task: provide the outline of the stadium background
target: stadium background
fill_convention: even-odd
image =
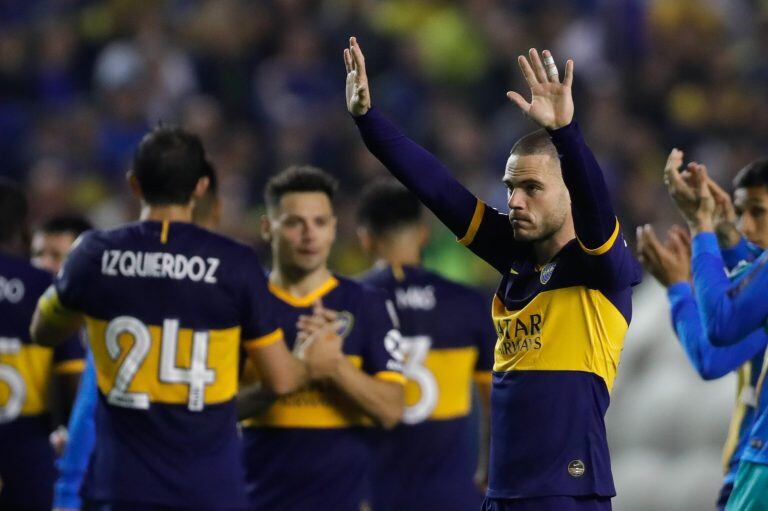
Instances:
[[[123,178],[132,149],[145,131],[159,122],[183,124],[201,135],[220,174],[224,232],[257,245],[262,186],[268,175],[292,163],[313,163],[341,179],[340,234],[332,265],[343,273],[356,274],[367,265],[354,236],[355,194],[369,178],[386,173],[364,148],[344,108],[341,51],[349,34],[357,35],[366,53],[374,103],[398,121],[408,134],[435,152],[476,193],[499,208],[505,208],[505,191],[499,180],[512,141],[533,128],[503,96],[508,88],[522,90],[514,58],[531,46],[551,49],[559,63],[569,56],[576,61],[576,114],[606,173],[623,226],[631,241],[637,223],[653,222],[663,228],[678,219],[661,185],[661,170],[672,145],[707,163],[716,178],[726,184],[740,167],[763,153],[768,135],[768,2],[756,0],[469,0],[465,1],[349,0],[208,0],[5,0],[0,2],[0,173],[24,182],[36,222],[61,211],[81,211],[103,228],[133,218],[138,213]],[[648,277],[635,294],[635,309],[608,420],[618,492],[616,511],[698,511],[711,508],[720,480],[719,458],[734,392],[734,379],[705,383],[698,380],[672,335],[663,290]],[[461,281],[494,290],[496,275],[456,244],[447,230],[437,227],[427,252],[427,264]]]

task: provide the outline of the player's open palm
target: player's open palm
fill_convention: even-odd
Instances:
[[[569,125],[573,117],[574,109],[572,95],[573,69],[574,65],[572,59],[566,62],[564,78],[561,83],[559,72],[551,54],[547,49],[543,53],[543,63],[537,50],[533,48],[529,50],[528,57],[522,55],[518,56],[518,63],[531,92],[531,99],[529,103],[520,93],[512,91],[507,92],[508,98],[518,105],[525,114],[541,126],[550,129],[556,129]]]
[[[344,50],[344,60],[347,74],[346,81],[346,102],[348,110],[353,116],[360,116],[365,114],[371,107],[371,99],[370,90],[366,73],[364,57],[355,37],[350,37],[349,48]]]

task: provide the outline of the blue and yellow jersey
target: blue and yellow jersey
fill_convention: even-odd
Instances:
[[[241,446],[237,435],[235,404],[241,346],[250,350],[282,338],[282,332],[273,325],[265,277],[254,252],[245,246],[191,224],[144,221],[107,231],[91,231],[83,236],[68,257],[51,290],[41,300],[39,309],[53,321],[67,321],[71,310],[84,314],[94,360],[99,397],[95,410],[97,440],[86,485],[88,498],[212,509],[228,509],[242,506],[245,501]]]
[[[405,354],[404,373],[408,380],[406,386],[406,406],[402,422],[394,430],[381,433],[374,486],[375,496],[374,509],[403,511],[427,509],[456,510],[479,509],[483,498],[473,481],[473,476],[478,462],[473,435],[477,435],[478,428],[470,419],[474,378],[490,384],[496,335],[488,314],[488,299],[471,289],[449,281],[434,273],[418,267],[386,267],[375,268],[363,276],[363,281],[385,291],[395,306]]]
[[[262,415],[243,422],[243,430],[250,510],[291,510],[318,509],[357,510],[371,498],[370,481],[373,438],[373,421],[334,387],[315,383],[290,395],[281,398]],[[339,311],[343,322],[343,351],[352,363],[370,375],[390,381],[404,383],[401,368],[402,354],[398,351],[400,334],[395,330],[383,294],[342,277],[332,277],[311,294],[298,299],[270,282],[269,287],[274,297],[275,320],[285,333],[286,341],[291,348],[297,335],[296,322],[301,314],[312,314],[312,304],[320,298],[325,308]],[[243,381],[245,385],[259,380],[249,364],[244,370]]]
[[[33,267],[25,260],[0,254],[0,454],[0,478],[3,482],[0,491],[0,507],[26,504],[40,497],[39,492],[44,492],[50,508],[51,485],[55,474],[53,453],[48,442],[51,425],[49,418],[49,398],[52,374],[80,373],[84,366],[84,350],[79,338],[74,338],[53,349],[32,344],[29,331],[32,316],[39,298],[51,283],[52,275]],[[35,489],[27,493],[22,488]],[[39,488],[35,488],[35,482],[40,482]]]

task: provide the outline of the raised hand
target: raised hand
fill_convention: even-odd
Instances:
[[[560,81],[559,73],[551,53],[547,50],[543,51],[544,64],[540,58],[537,49],[531,48],[527,59],[523,54],[518,57],[518,63],[531,92],[531,99],[530,103],[519,93],[512,91],[507,92],[507,97],[519,106],[526,115],[541,126],[550,129],[555,129],[569,125],[573,117],[574,109],[571,87],[573,80],[573,69],[574,65],[572,59],[566,62],[564,80]]]
[[[347,108],[350,113],[355,116],[360,116],[366,114],[371,107],[371,96],[365,66],[365,62],[364,57],[355,37],[350,37],[349,44],[349,48],[344,50],[344,61],[347,74],[345,91]]]
[[[672,199],[680,212],[686,220],[694,234],[700,231],[711,231],[714,227],[714,216],[716,203],[709,185],[710,179],[705,165],[694,162],[690,162],[683,173],[679,172],[683,161],[683,152],[674,148],[670,153],[664,171],[664,182]]]
[[[665,242],[661,243],[650,225],[637,227],[637,234],[638,256],[644,267],[664,286],[668,287],[675,283],[688,281],[690,277],[690,238],[686,230],[678,226],[673,226],[669,231]]]
[[[707,184],[715,202],[714,219],[714,227],[720,246],[724,248],[731,248],[735,246],[741,238],[741,234],[736,227],[737,215],[733,203],[729,194],[724,190],[713,180],[709,177]]]

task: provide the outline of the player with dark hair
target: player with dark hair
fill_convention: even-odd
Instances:
[[[489,426],[490,389],[496,333],[488,316],[488,302],[476,291],[446,279],[421,267],[421,253],[428,239],[429,229],[422,215],[422,206],[417,197],[394,180],[379,180],[363,190],[358,211],[359,235],[362,245],[377,260],[374,267],[361,280],[386,291],[396,307],[405,358],[406,402],[402,423],[390,432],[385,432],[378,450],[377,469],[374,481],[375,499],[373,508],[382,511],[402,511],[432,509],[464,511],[481,507],[482,495],[472,477],[483,487],[487,483],[488,432],[484,429],[480,446],[480,457],[473,457],[473,435],[478,429],[470,417],[474,381],[477,385],[481,404],[482,426]]]
[[[142,204],[141,221],[111,230],[92,230],[84,234],[67,258],[61,271],[38,305],[32,327],[33,339],[42,345],[54,345],[85,322],[97,371],[96,444],[83,494],[103,510],[208,509],[234,509],[245,505],[243,469],[236,425],[235,400],[240,352],[243,348],[264,376],[265,385],[279,395],[291,392],[305,382],[306,368],[286,348],[281,330],[275,326],[264,275],[252,249],[191,224],[194,201],[203,196],[210,182],[208,164],[199,138],[179,128],[161,127],[147,134],[138,147],[127,179]],[[333,343],[312,343],[308,350],[334,349]]]
[[[748,444],[754,420],[758,382],[761,374],[768,335],[761,329],[752,333],[743,341],[732,346],[716,347],[711,344],[702,325],[697,303],[690,280],[691,256],[690,238],[686,231],[678,227],[671,229],[665,243],[661,243],[650,226],[638,228],[638,249],[641,260],[650,273],[666,288],[671,307],[672,323],[690,361],[701,377],[707,380],[721,377],[733,371],[737,372],[736,402],[723,455],[725,477],[717,504],[718,509],[724,509],[732,491],[739,463]],[[736,209],[727,193],[711,181],[710,187],[719,204],[715,228],[723,257],[732,280],[737,278],[749,268],[749,263],[768,245],[768,222],[765,215],[768,210],[768,167],[765,160],[759,160],[744,167],[734,179]],[[743,229],[744,238],[738,229]]]
[[[383,293],[332,273],[328,267],[328,259],[336,234],[336,220],[332,204],[337,182],[328,174],[314,167],[298,166],[289,168],[269,180],[265,192],[267,214],[262,219],[261,234],[272,250],[272,270],[269,276],[269,289],[276,301],[274,319],[285,330],[287,343],[300,353],[303,339],[296,328],[313,329],[326,321],[334,324],[343,339],[342,355],[318,363],[308,360],[308,370],[313,382],[295,393],[280,398],[264,412],[256,414],[243,422],[246,467],[251,510],[284,510],[331,509],[341,511],[358,511],[371,502],[371,485],[373,425],[392,428],[402,416],[404,378],[401,373],[400,333],[395,329]],[[246,368],[243,382],[250,384],[260,381],[259,375]]]
[[[506,94],[528,117],[545,129],[520,141],[508,158],[503,181],[508,190],[509,215],[493,210],[463,187],[435,157],[400,133],[372,104],[362,51],[353,37],[343,55],[347,71],[346,102],[368,149],[457,235],[458,239],[497,270],[502,278],[491,309],[497,332],[492,392],[492,415],[489,483],[484,506],[485,510],[609,510],[615,493],[604,421],[626,331],[631,317],[631,287],[640,280],[640,267],[626,246],[601,170],[574,120],[572,95],[573,61],[567,61],[562,82],[551,54],[545,50],[542,60],[535,48],[517,61],[531,90],[531,102],[514,92]]]
[[[51,510],[52,490],[55,477],[54,452],[49,440],[49,433],[57,426],[66,422],[84,363],[84,351],[78,336],[71,336],[54,349],[33,345],[30,338],[29,329],[37,300],[51,283],[52,275],[29,264],[28,204],[19,186],[0,178],[0,319],[0,432],[0,509],[27,510]]]
[[[83,217],[72,215],[61,215],[50,218],[35,231],[32,238],[32,261],[35,266],[54,273],[58,272],[66,255],[74,242],[83,232],[92,229],[92,225]]]
[[[665,179],[670,195],[687,222],[692,236],[692,269],[694,289],[705,334],[711,345],[718,347],[746,348],[757,339],[763,341],[763,350],[768,339],[764,334],[765,323],[768,318],[768,302],[765,298],[765,290],[768,286],[768,251],[763,251],[755,259],[753,251],[745,241],[739,241],[730,252],[742,253],[740,258],[754,259],[751,265],[741,268],[731,280],[724,270],[728,263],[717,241],[725,239],[716,227],[716,212],[721,203],[717,190],[709,176],[705,165],[691,161],[681,173],[684,152],[673,148],[665,168]],[[768,508],[768,408],[761,397],[765,384],[766,368],[764,364],[755,389],[756,408],[753,425],[748,435],[748,443],[742,453],[732,492],[725,510],[756,511]],[[748,166],[739,173],[736,183],[756,185],[755,192],[735,197],[740,208],[745,208],[749,194],[749,218],[740,223],[740,227],[750,229],[749,222],[756,220],[763,221],[765,203],[759,199],[759,188],[765,185],[765,160],[760,160]],[[649,239],[653,239],[651,227],[646,225],[644,229]]]

